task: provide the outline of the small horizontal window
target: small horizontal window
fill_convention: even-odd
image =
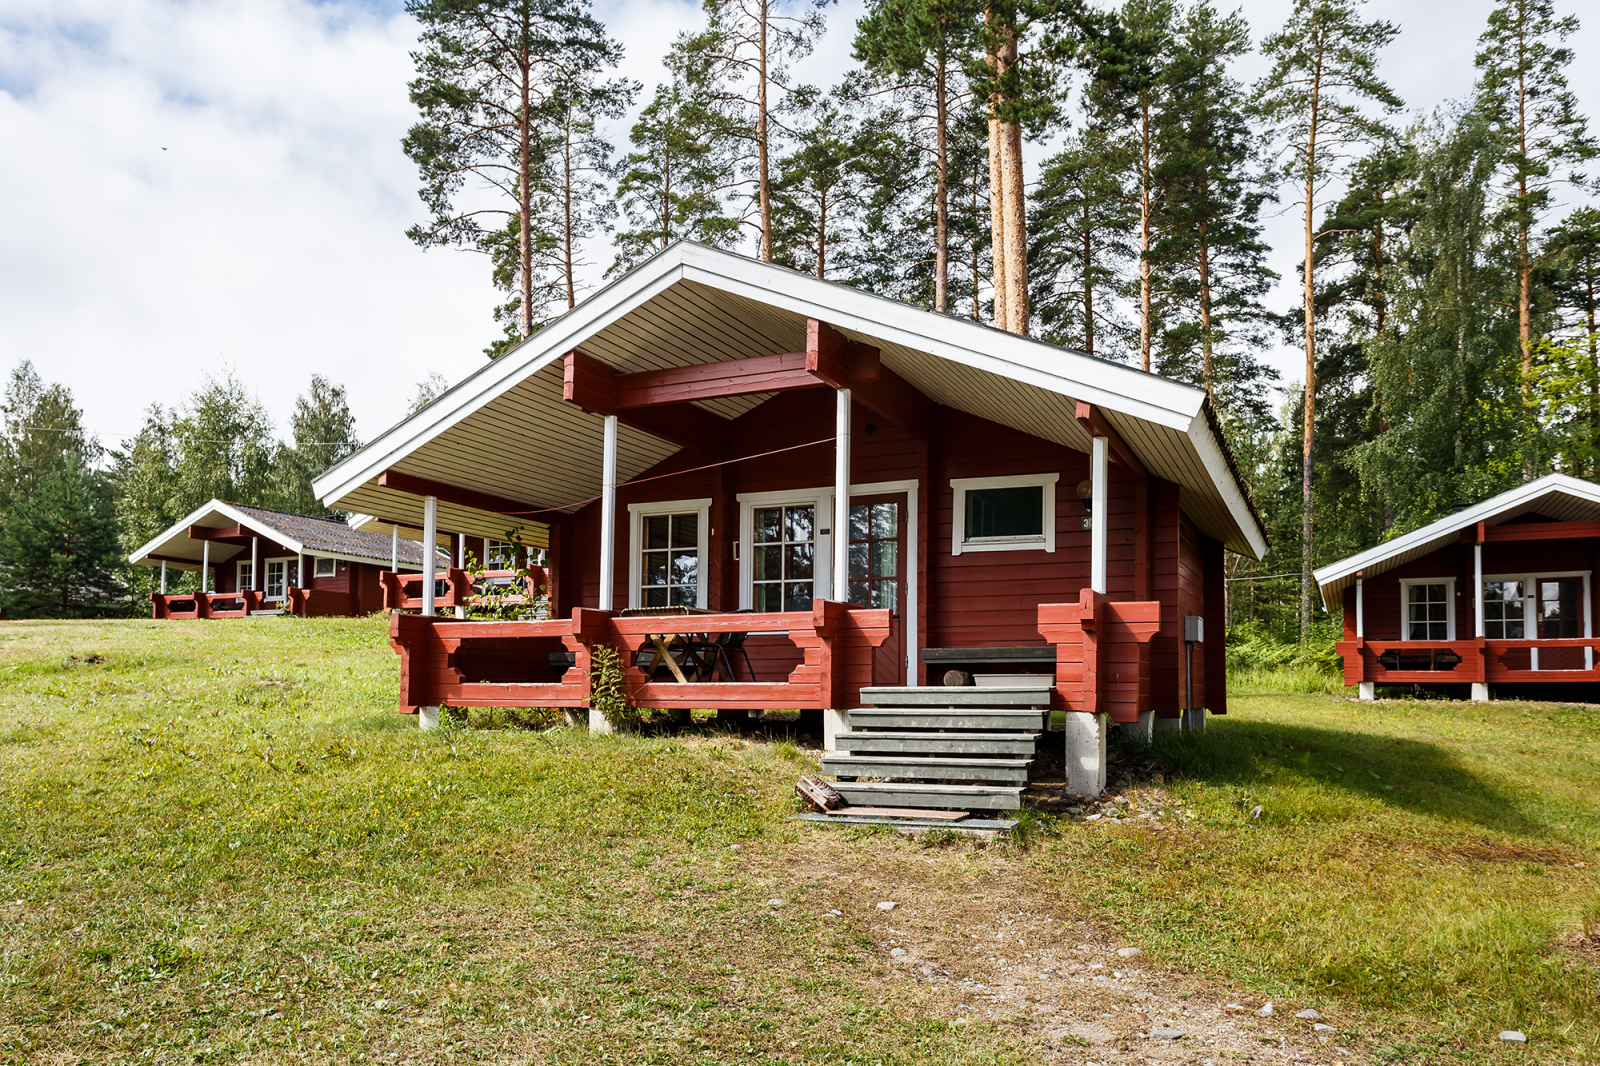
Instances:
[[[957,555],[967,551],[1055,550],[1056,519],[1055,488],[1060,475],[1050,473],[959,479],[952,479],[954,532],[953,553]]]
[[[969,542],[990,538],[1042,537],[1043,531],[1043,485],[968,490],[966,494],[965,540]]]
[[[329,558],[316,558],[315,563],[314,577],[330,577],[335,575],[337,566],[337,560]]]

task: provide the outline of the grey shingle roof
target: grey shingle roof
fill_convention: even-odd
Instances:
[[[236,509],[301,543],[308,553],[325,552],[368,559],[383,563],[391,562],[392,543],[389,536],[350,528],[343,520],[300,515],[256,507],[234,504]],[[399,554],[401,564],[420,568],[423,564],[422,545],[417,541],[401,538]]]

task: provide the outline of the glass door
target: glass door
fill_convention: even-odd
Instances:
[[[891,638],[875,650],[873,682],[877,685],[905,685],[904,622],[901,616],[901,606],[905,601],[904,557],[907,495],[900,493],[866,497],[852,497],[850,510],[849,585],[849,602],[865,607],[887,609],[893,613]]]

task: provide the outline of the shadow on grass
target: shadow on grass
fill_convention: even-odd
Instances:
[[[1542,834],[1548,827],[1524,813],[1517,798],[1460,764],[1446,749],[1430,743],[1343,730],[1259,721],[1229,721],[1202,734],[1158,734],[1151,753],[1172,775],[1219,785],[1245,786],[1317,784],[1416,813],[1511,833]]]

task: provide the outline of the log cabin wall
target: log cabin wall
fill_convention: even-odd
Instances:
[[[852,422],[852,479],[856,484],[919,480],[920,644],[924,647],[1043,645],[1036,609],[1039,603],[1076,601],[1089,579],[1090,539],[1075,486],[1090,475],[1088,455],[952,409],[936,409],[936,439],[925,444],[858,407]],[[760,456],[703,470],[707,457],[681,452],[618,489],[614,604],[619,611],[629,603],[629,504],[710,498],[707,559],[702,560],[708,608],[733,611],[739,607],[739,564],[733,557],[739,534],[739,494],[812,489],[833,484],[833,392],[819,389],[780,394],[732,423],[733,455]],[[1135,599],[1141,525],[1149,598],[1162,600],[1162,636],[1152,658],[1152,694],[1160,693],[1159,707],[1173,715],[1181,705],[1182,615],[1192,613],[1212,618],[1216,654],[1223,649],[1220,586],[1214,604],[1208,603],[1205,585],[1211,553],[1220,577],[1221,546],[1203,537],[1180,511],[1178,486],[1152,477],[1146,491],[1147,514],[1141,523],[1135,513],[1135,486],[1114,463],[1109,487],[1108,592],[1115,599]],[[952,552],[954,478],[1056,473],[1056,551]],[[597,500],[577,511],[557,539],[566,550],[554,553],[564,592],[558,611],[598,604],[599,504]],[[799,662],[798,652],[782,637],[754,638],[746,645],[758,675],[769,678]],[[1205,705],[1206,649],[1195,649],[1195,702]],[[818,528],[831,527],[831,516],[818,516]],[[759,454],[809,444],[773,455]]]

